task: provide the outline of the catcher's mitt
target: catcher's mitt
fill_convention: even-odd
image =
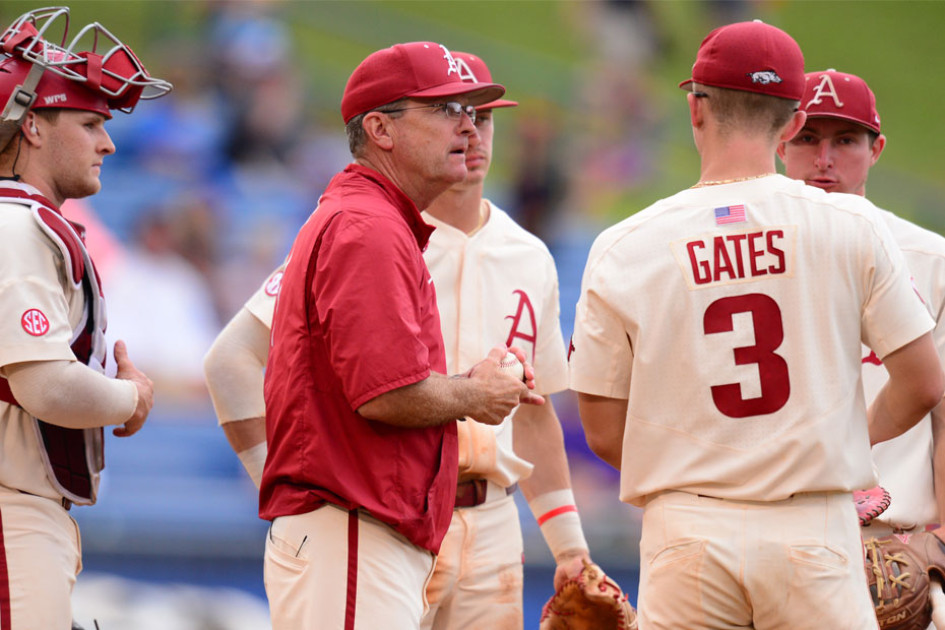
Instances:
[[[879,626],[885,630],[925,630],[932,621],[932,608],[930,598],[930,574],[945,578],[945,544],[931,532],[922,532],[915,534],[897,534],[881,538],[870,538],[864,542],[865,554],[865,567]]]
[[[600,567],[584,560],[584,568],[578,576],[564,583],[544,606],[541,614],[539,630],[637,630],[636,612],[618,585],[604,573]]]
[[[870,524],[872,520],[878,517],[889,507],[891,500],[890,493],[880,486],[876,486],[868,490],[862,490],[854,491],[853,494],[860,526],[866,526]]]

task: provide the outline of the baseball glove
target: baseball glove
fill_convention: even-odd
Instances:
[[[868,490],[859,490],[853,492],[854,500],[859,520],[860,527],[869,525],[871,521],[881,515],[889,507],[891,500],[890,493],[880,486],[876,486]]]
[[[544,606],[541,614],[539,630],[637,630],[636,612],[619,586],[603,572],[600,567],[585,560],[584,568],[578,576],[564,583]]]
[[[865,554],[865,567],[879,626],[885,630],[925,630],[932,621],[932,607],[930,597],[931,576],[936,575],[940,578],[945,578],[945,543],[929,531],[915,534],[897,534],[881,538],[870,538],[864,542]]]

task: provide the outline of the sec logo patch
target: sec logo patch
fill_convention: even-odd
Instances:
[[[47,333],[50,327],[49,321],[42,311],[35,309],[29,309],[22,314],[21,319],[21,324],[24,330],[29,334],[33,336],[41,336]]]
[[[264,289],[266,294],[270,296],[276,296],[279,292],[283,275],[282,270],[273,274],[267,282]]]

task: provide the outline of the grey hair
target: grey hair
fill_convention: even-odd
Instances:
[[[358,158],[362,155],[367,142],[367,136],[363,127],[363,122],[366,115],[372,112],[377,112],[386,113],[393,118],[401,117],[402,112],[388,110],[394,110],[400,107],[400,105],[409,99],[403,98],[398,100],[357,115],[350,119],[345,126],[345,132],[348,140],[349,150],[353,157]]]

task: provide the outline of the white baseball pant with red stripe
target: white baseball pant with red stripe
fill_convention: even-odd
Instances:
[[[272,522],[266,542],[264,576],[273,630],[298,630],[302,628],[318,628],[322,630],[416,630],[427,608],[425,590],[435,565],[435,555],[415,545],[385,524],[362,512],[344,510],[330,503],[316,510],[303,514],[279,517]]]
[[[82,567],[78,525],[59,502],[0,486],[0,630],[20,630],[70,628],[72,624],[71,596],[76,579]]]

